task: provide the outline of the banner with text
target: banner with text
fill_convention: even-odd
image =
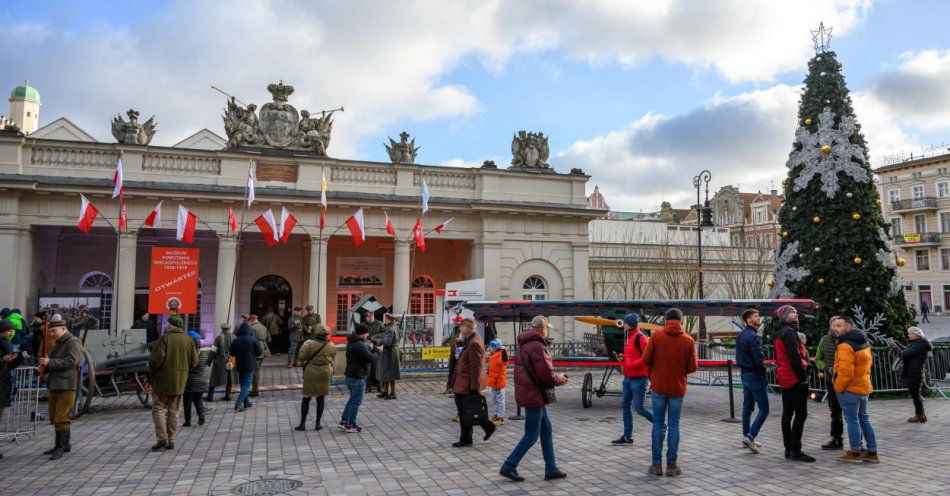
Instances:
[[[386,270],[385,258],[381,257],[337,257],[337,265],[338,287],[348,288],[373,287],[381,287],[385,286],[386,276],[385,278]]]
[[[153,247],[151,255],[150,286],[148,305],[148,312],[154,314],[168,314],[173,307],[181,314],[191,314],[197,312],[198,273],[199,267],[199,248],[179,248]]]

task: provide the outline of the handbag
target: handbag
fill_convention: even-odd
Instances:
[[[530,366],[526,366],[527,362],[520,356],[523,352],[523,350],[519,352],[519,362],[524,370],[528,375],[530,379],[539,390],[541,393],[543,399],[543,403],[547,405],[556,402],[556,397],[554,387],[548,387],[541,384],[536,377]]]
[[[232,356],[231,355],[228,359],[227,363],[225,364],[225,368],[228,370],[232,370],[236,368],[236,357]]]
[[[891,371],[895,374],[899,376],[903,376],[904,372],[904,361],[899,357],[892,362],[891,367]]]
[[[480,425],[484,423],[488,420],[488,411],[487,402],[484,396],[479,393],[473,393],[463,397],[461,401],[461,413],[460,420],[463,425],[468,426]]]

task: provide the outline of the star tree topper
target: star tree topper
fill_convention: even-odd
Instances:
[[[835,114],[826,106],[819,116],[819,130],[813,134],[803,125],[796,130],[796,137],[801,146],[801,150],[794,150],[790,155],[786,165],[790,169],[803,165],[804,167],[794,182],[793,188],[796,192],[806,188],[814,176],[820,175],[822,183],[822,189],[829,199],[833,199],[839,189],[838,180],[838,172],[844,172],[857,182],[866,183],[870,181],[870,175],[862,165],[866,160],[862,147],[850,142],[850,138],[854,133],[856,128],[853,116],[843,116],[836,130],[834,124]],[[857,159],[860,163],[853,162],[852,158]]]
[[[824,52],[831,47],[830,46],[832,36],[831,33],[833,28],[825,29],[822,21],[818,28],[819,29],[811,31],[816,52]]]

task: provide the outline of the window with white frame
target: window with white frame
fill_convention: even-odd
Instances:
[[[547,298],[546,285],[545,280],[538,276],[531,276],[526,279],[523,285],[522,294],[524,300],[546,300]]]
[[[911,173],[912,178],[916,179],[920,179],[922,177],[922,173],[921,171],[917,171]]]
[[[941,262],[941,270],[946,271],[950,271],[950,248],[940,248]]]
[[[99,324],[102,329],[110,329],[112,304],[112,300],[113,282],[110,276],[102,272],[94,271],[86,274],[81,278],[79,285],[79,291],[82,293],[97,293],[101,295],[99,317]]]
[[[941,167],[937,169],[937,173],[938,175],[942,175],[947,174],[947,167]]]
[[[911,189],[913,199],[920,199],[924,197],[924,186],[922,185],[914,185]]]
[[[919,271],[930,271],[929,249],[920,249],[915,251],[916,265],[916,269]]]
[[[900,190],[898,189],[890,189],[892,190],[888,190],[888,200],[890,204],[898,203],[900,200]]]
[[[435,287],[433,279],[425,275],[417,276],[413,281],[410,296],[410,305],[409,312],[413,315],[435,315]]]
[[[938,215],[940,215],[940,232],[945,233],[950,233],[950,212],[942,212]]]
[[[936,183],[936,192],[938,198],[947,198],[950,194],[950,182],[944,181]]]
[[[922,215],[915,215],[914,218],[915,228],[915,232],[919,234],[923,234],[927,232],[926,229],[926,216],[921,214]]]
[[[902,218],[891,218],[891,233],[892,237],[897,237],[902,236]]]

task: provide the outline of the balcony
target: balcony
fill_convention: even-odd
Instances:
[[[918,234],[909,234],[899,235],[895,237],[895,241],[901,248],[910,249],[917,247],[937,246],[941,244],[942,237],[941,233],[922,233]]]
[[[900,200],[896,202],[891,202],[891,211],[896,212],[909,213],[907,212],[929,211],[936,210],[937,206],[937,198],[933,197],[922,197],[920,198],[916,198],[904,200]]]

